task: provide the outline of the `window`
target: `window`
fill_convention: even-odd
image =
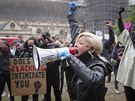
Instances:
[[[11,23],[10,26],[11,29],[14,29],[15,28],[15,24],[13,23]]]
[[[41,34],[42,32],[42,31],[39,27],[37,30],[37,34]]]

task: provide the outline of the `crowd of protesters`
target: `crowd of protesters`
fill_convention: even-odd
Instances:
[[[134,64],[135,34],[134,30],[135,28],[132,24],[129,28],[124,27],[121,14],[126,10],[122,7],[118,12],[118,23],[119,29],[121,33],[118,38],[118,42],[116,42],[114,32],[112,27],[112,23],[109,21],[105,22],[105,24],[108,28],[109,38],[107,39],[102,38],[102,39],[98,36],[91,32],[80,31],[78,22],[75,17],[77,7],[75,3],[71,2],[69,4],[70,8],[68,18],[69,23],[70,27],[70,34],[67,35],[70,37],[70,41],[61,43],[61,41],[52,36],[47,32],[42,32],[41,36],[37,37],[31,37],[24,42],[20,35],[20,40],[15,44],[10,46],[4,43],[4,41],[0,40],[0,101],[2,101],[2,95],[5,85],[7,84],[10,96],[10,101],[14,101],[14,96],[12,96],[11,91],[10,73],[9,68],[10,64],[10,58],[18,58],[33,57],[34,54],[32,52],[33,45],[45,49],[49,49],[65,47],[73,47],[77,50],[77,54],[71,55],[69,51],[61,51],[58,55],[60,59],[59,60],[47,63],[46,77],[47,91],[45,95],[44,93],[43,101],[51,101],[51,87],[53,87],[55,97],[55,101],[62,101],[62,91],[64,80],[64,71],[66,76],[67,90],[69,95],[70,101],[105,101],[105,96],[108,88],[106,87],[105,83],[111,81],[111,75],[113,71],[115,77],[114,82],[114,88],[115,93],[119,94],[118,82],[122,82],[123,84],[127,101],[133,101],[135,98],[135,83],[133,79],[135,79],[134,73]],[[21,96],[21,101],[28,101],[30,95]],[[39,94],[32,95],[33,101],[38,101]],[[106,79],[107,75],[108,77],[107,82]],[[62,60],[61,57],[65,57]]]

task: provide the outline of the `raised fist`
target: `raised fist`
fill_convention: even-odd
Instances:
[[[125,10],[125,8],[124,7],[120,7],[119,10],[119,14],[123,13]]]
[[[77,7],[77,5],[73,2],[69,2],[69,10],[70,8],[69,14],[75,14]]]
[[[104,21],[105,25],[109,27],[112,27],[112,22],[110,21]]]

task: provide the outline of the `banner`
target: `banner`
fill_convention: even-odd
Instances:
[[[10,61],[10,71],[11,87],[11,94],[14,96],[26,95],[39,94],[45,94],[46,92],[46,65],[41,65],[39,69],[40,70],[36,70],[35,65],[34,67],[33,59],[31,58],[11,58]]]

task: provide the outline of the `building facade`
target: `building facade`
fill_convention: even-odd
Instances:
[[[51,33],[49,34],[55,35],[61,37],[65,37],[67,33],[70,33],[69,25],[67,16],[69,11],[69,7],[68,2],[55,0],[56,1],[46,0],[5,0],[0,0],[0,36],[19,36],[21,35],[26,37],[26,38],[30,36],[37,36],[43,32],[45,31]],[[10,22],[10,21],[14,21],[13,22],[11,25],[15,25],[14,28],[11,28],[11,26],[8,27],[7,24],[10,25]],[[3,28],[7,28],[6,30]],[[80,26],[81,28],[81,23]],[[20,27],[17,27],[18,26]]]
[[[106,27],[104,23],[104,21],[112,21],[114,23],[117,17],[118,12],[119,8],[119,7],[124,6],[127,10],[128,8],[128,0],[85,0],[87,3],[86,11],[87,13],[86,12],[85,25],[85,29],[89,31],[95,32],[96,31],[102,31],[102,32],[107,34],[108,33],[108,29]]]
[[[74,1],[76,2],[78,6],[77,13],[77,19],[81,28],[83,29],[83,27],[84,27],[86,31],[94,32],[99,31],[104,33],[108,33],[108,28],[104,25],[104,21],[111,21],[114,23],[117,17],[118,10],[120,6],[124,6],[127,10],[128,8],[128,0],[52,0],[4,0],[0,0],[0,29],[0,36],[12,35],[13,36],[23,35],[30,36],[29,32],[32,35],[36,35],[41,34],[42,31],[47,31],[51,34],[60,36],[64,36],[68,33],[70,33],[69,25],[67,17],[69,11],[69,7],[68,2],[70,1]],[[3,33],[3,28],[4,24],[12,20],[19,25],[22,30],[21,31],[17,31],[12,28],[11,30],[5,31],[5,29]],[[14,34],[11,33],[16,33]],[[24,34],[21,33],[26,33]]]

